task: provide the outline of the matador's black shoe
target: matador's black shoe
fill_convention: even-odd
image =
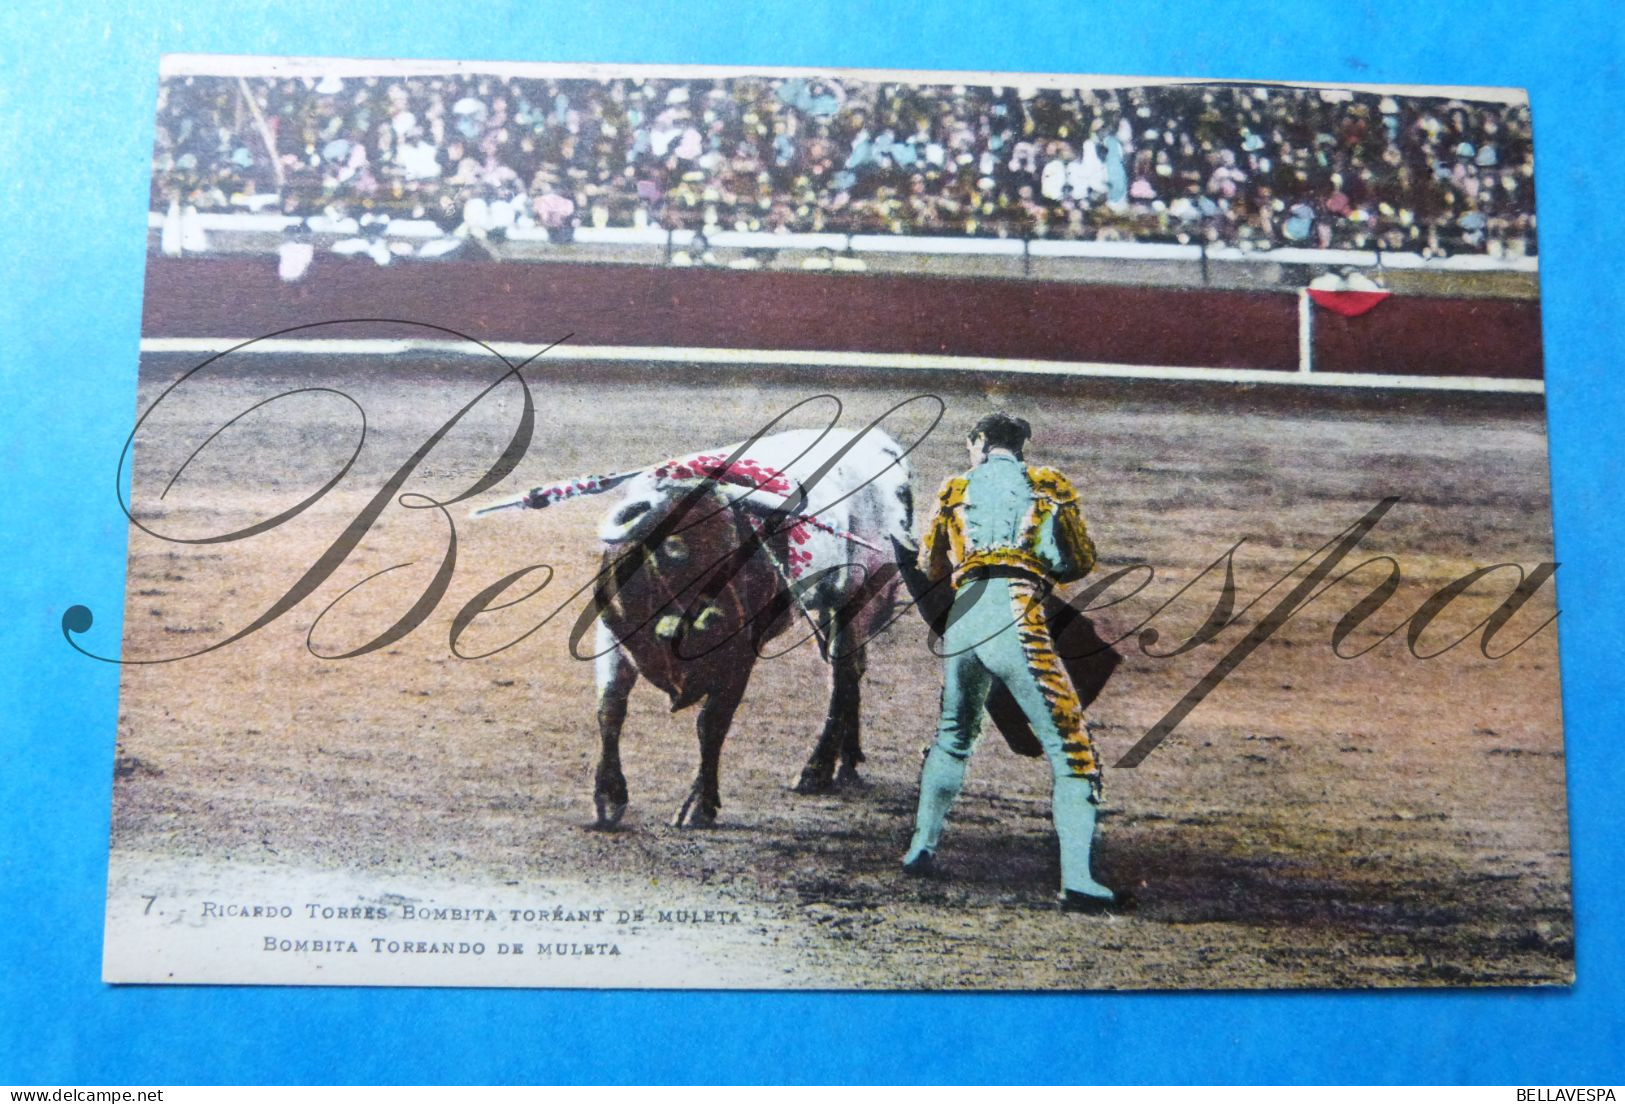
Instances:
[[[936,862],[934,852],[928,851],[923,851],[911,860],[904,862],[902,868],[905,875],[916,878],[927,879],[933,879],[939,877],[941,872]]]
[[[1132,893],[1117,891],[1110,897],[1099,897],[1072,890],[1064,890],[1058,900],[1058,908],[1063,913],[1088,914],[1115,914],[1133,911],[1138,903]]]

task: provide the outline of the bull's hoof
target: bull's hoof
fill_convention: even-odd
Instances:
[[[718,806],[706,800],[698,792],[691,792],[682,804],[672,820],[672,827],[691,829],[701,829],[714,827],[716,823]]]
[[[855,764],[847,763],[841,765],[835,779],[835,787],[843,789],[862,789],[867,788],[867,783],[859,774]]]
[[[834,787],[833,768],[828,766],[820,767],[813,764],[809,764],[804,767],[791,787],[797,794],[810,795],[827,793]]]
[[[627,801],[614,801],[608,798],[600,796],[595,798],[596,816],[594,827],[600,830],[613,830],[618,826],[627,807]]]

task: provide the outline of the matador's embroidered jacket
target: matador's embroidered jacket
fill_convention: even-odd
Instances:
[[[951,576],[956,587],[967,571],[979,567],[1018,568],[1056,583],[1073,582],[1091,572],[1097,556],[1079,507],[1076,493],[1064,475],[1052,468],[1029,466],[1011,455],[996,453],[967,473],[949,479],[940,490],[935,513],[925,533],[922,561],[932,582]]]

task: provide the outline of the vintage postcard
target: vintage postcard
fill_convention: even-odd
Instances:
[[[122,663],[104,969],[110,983],[1033,990],[1567,985],[1574,970],[1530,107],[1518,91],[979,73],[776,70],[176,56],[159,77],[136,430],[106,450],[131,526],[122,642],[84,606],[62,620],[84,660]]]

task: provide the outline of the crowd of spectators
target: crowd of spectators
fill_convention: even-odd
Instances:
[[[1253,250],[1285,246],[1508,255],[1535,253],[1534,185],[1530,119],[1526,106],[1281,86],[1165,84],[1104,89],[926,85],[827,78],[548,79],[477,75],[298,79],[170,78],[160,88],[153,186],[155,210],[178,202],[204,211],[253,208],[321,218],[412,217],[438,222],[449,232],[501,233],[516,226],[539,226],[563,240],[581,226],[993,236],[1081,240],[1204,241]]]

